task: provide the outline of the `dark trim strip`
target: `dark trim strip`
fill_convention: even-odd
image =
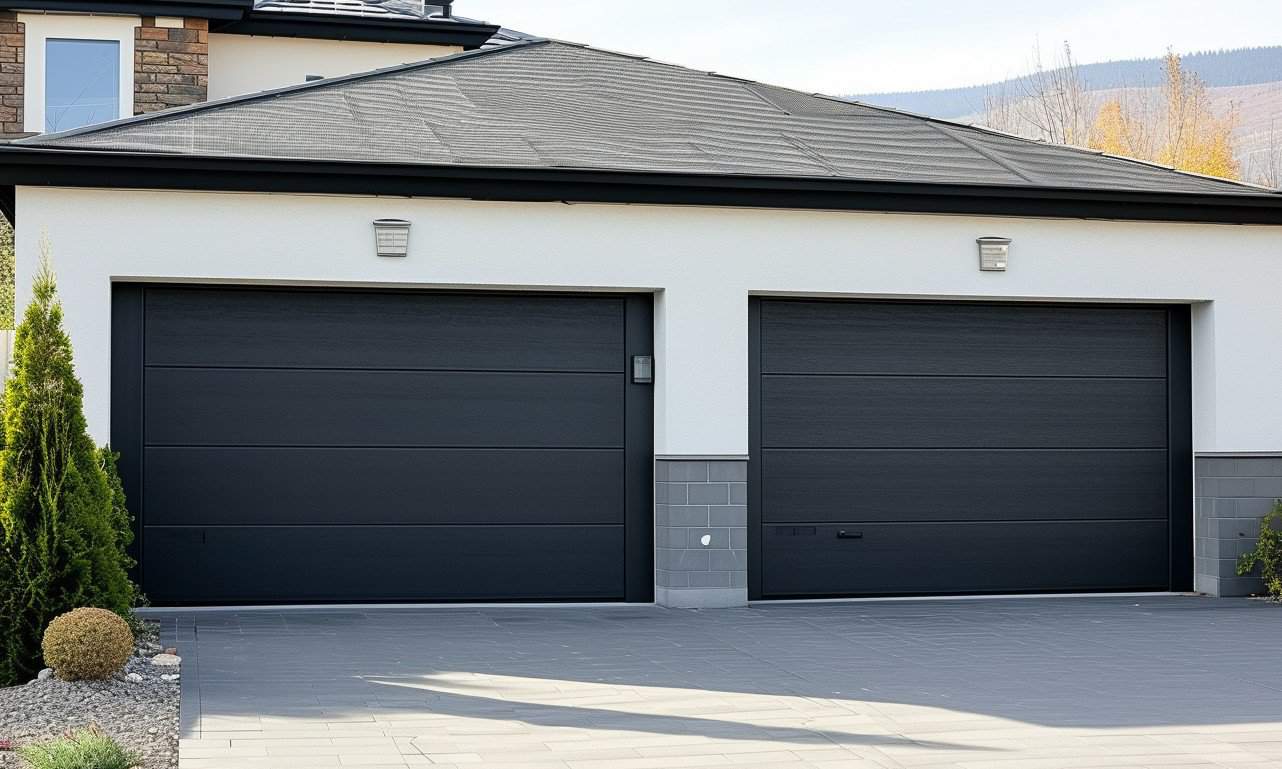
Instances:
[[[575,169],[540,169],[214,157],[53,149],[19,145],[0,146],[0,186],[65,186],[108,188],[416,196],[528,202],[586,202],[961,214],[1039,217],[1282,225],[1282,193],[1211,194],[870,181],[825,178],[660,173]]]
[[[749,600],[762,600],[763,536],[761,445],[761,357],[762,341],[761,298],[750,295],[748,305],[749,349],[748,360],[749,461],[747,467],[747,591]]]
[[[650,602],[654,600],[654,527],[653,400],[654,384],[636,384],[629,375],[624,377],[625,439],[625,545],[624,549],[625,581],[625,600],[629,602]],[[627,366],[636,354],[653,356],[653,294],[627,295],[625,299],[624,357]]]
[[[1191,309],[1187,305],[1170,307],[1168,314],[1168,336],[1167,353],[1168,375],[1168,495],[1170,515],[1169,531],[1170,551],[1170,590],[1180,592],[1192,591],[1194,575],[1194,522],[1191,375]]]
[[[479,48],[499,31],[499,25],[460,19],[395,19],[273,11],[255,11],[253,0],[159,0],[155,2],[131,2],[120,0],[26,0],[19,3],[0,6],[4,10],[190,17],[207,19],[212,22],[210,31],[217,33],[297,37],[323,39],[424,44],[458,45],[468,49]]]
[[[249,13],[242,19],[211,25],[211,33],[290,37],[392,43],[458,45],[468,49],[476,49],[485,44],[499,29],[498,25],[452,20],[425,20],[389,19],[260,11]]]
[[[253,6],[253,0],[159,0],[155,2],[134,2],[107,0],[24,0],[18,3],[3,5],[5,10],[24,11],[29,10],[83,13],[122,14],[145,16],[177,16],[213,19],[241,19]]]
[[[133,516],[134,541],[129,554],[137,563],[132,576],[136,583],[143,584],[141,553],[144,547],[142,479],[144,450],[143,437],[143,381],[144,377],[143,324],[144,316],[142,286],[127,284],[112,284],[110,447],[119,454],[118,469],[128,508]]]

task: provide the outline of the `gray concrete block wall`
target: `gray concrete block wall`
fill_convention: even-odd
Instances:
[[[1263,590],[1262,581],[1254,577],[1239,577],[1236,572],[1237,557],[1254,548],[1259,532],[1260,520],[1282,496],[1282,456],[1211,456],[1195,457],[1195,591],[1216,596],[1244,596]]]
[[[746,605],[747,600],[746,578],[747,542],[747,460],[715,459],[657,459],[655,468],[656,488],[655,494],[656,602],[662,605],[685,608],[708,608]]]

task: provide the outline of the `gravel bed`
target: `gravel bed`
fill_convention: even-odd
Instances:
[[[179,681],[165,681],[160,676],[178,674],[179,668],[151,665],[151,658],[163,650],[152,641],[141,641],[125,669],[112,680],[65,682],[53,677],[14,687],[0,688],[0,739],[9,739],[15,747],[60,736],[68,729],[81,729],[95,724],[125,747],[142,755],[145,769],[168,769],[178,764]],[[25,767],[26,763],[15,752],[0,750],[0,767]],[[129,673],[141,676],[141,681],[128,680]]]

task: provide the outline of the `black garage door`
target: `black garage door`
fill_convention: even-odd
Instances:
[[[122,453],[122,476],[138,519],[141,580],[152,600],[164,604],[452,600],[651,600],[651,391],[628,378],[630,355],[651,353],[651,311],[648,297],[384,292],[117,285],[114,292],[112,445]]]
[[[1190,424],[1187,308],[764,300],[752,302],[752,397],[750,487],[750,593],[758,598],[953,593],[1190,589],[1191,584]]]

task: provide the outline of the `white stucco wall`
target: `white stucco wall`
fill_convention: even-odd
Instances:
[[[457,53],[463,50],[460,46],[382,43],[226,34],[209,34],[209,96],[211,100],[303,83],[309,74],[330,77],[360,72]]]
[[[394,198],[18,188],[19,306],[27,300],[42,230],[51,241],[91,430],[103,442],[109,428],[110,284],[113,279],[617,290],[656,290],[656,454],[744,454],[747,449],[747,306],[750,293],[1002,299],[1194,302],[1194,447],[1199,451],[1276,451],[1282,448],[1282,244],[1282,228],[1243,226],[584,204],[535,204]],[[371,219],[397,216],[414,222],[408,259],[378,259],[373,252]],[[973,239],[984,234],[1014,238],[1010,271],[980,273]]]

